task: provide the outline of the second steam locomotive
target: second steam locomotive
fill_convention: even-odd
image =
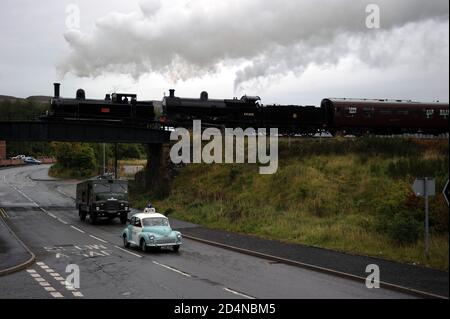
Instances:
[[[74,99],[60,98],[60,84],[54,83],[54,96],[51,102],[51,108],[44,118],[48,120],[60,120],[99,121],[124,125],[155,127],[156,122],[159,126],[174,127],[181,126],[190,127],[193,120],[201,120],[203,126],[228,127],[278,128],[280,135],[295,135],[312,136],[318,133],[328,133],[332,135],[396,134],[417,133],[437,135],[449,132],[449,104],[436,102],[426,103],[400,100],[348,99],[325,98],[321,102],[320,107],[292,105],[261,105],[259,96],[244,96],[239,99],[210,99],[207,92],[202,92],[199,98],[187,98],[177,97],[174,90],[169,90],[169,96],[164,97],[162,103],[162,115],[155,116],[155,108],[152,101],[138,101],[135,94],[108,93],[103,100],[86,99],[84,91],[79,88]]]

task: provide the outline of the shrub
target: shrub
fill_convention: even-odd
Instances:
[[[412,216],[403,214],[396,214],[393,218],[388,224],[386,231],[390,238],[399,244],[404,245],[413,244],[417,243],[418,240],[421,233],[421,223],[414,219]]]

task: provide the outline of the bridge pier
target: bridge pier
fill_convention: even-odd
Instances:
[[[147,164],[143,172],[136,174],[136,180],[140,185],[142,187],[156,196],[160,197],[168,195],[170,188],[170,163],[169,154],[170,150],[168,144],[146,144],[145,147],[147,155]]]

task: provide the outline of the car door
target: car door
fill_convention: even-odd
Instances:
[[[137,244],[139,244],[138,237],[142,229],[141,222],[139,218],[135,217],[135,220],[133,224],[132,231],[132,241],[136,243]]]
[[[132,234],[135,220],[135,217],[131,217],[131,218],[128,225],[127,224],[128,236],[128,241],[133,242]]]

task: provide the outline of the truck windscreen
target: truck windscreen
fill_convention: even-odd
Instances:
[[[94,184],[94,192],[97,193],[127,193],[127,185],[125,184],[118,184],[120,183],[114,184]]]

